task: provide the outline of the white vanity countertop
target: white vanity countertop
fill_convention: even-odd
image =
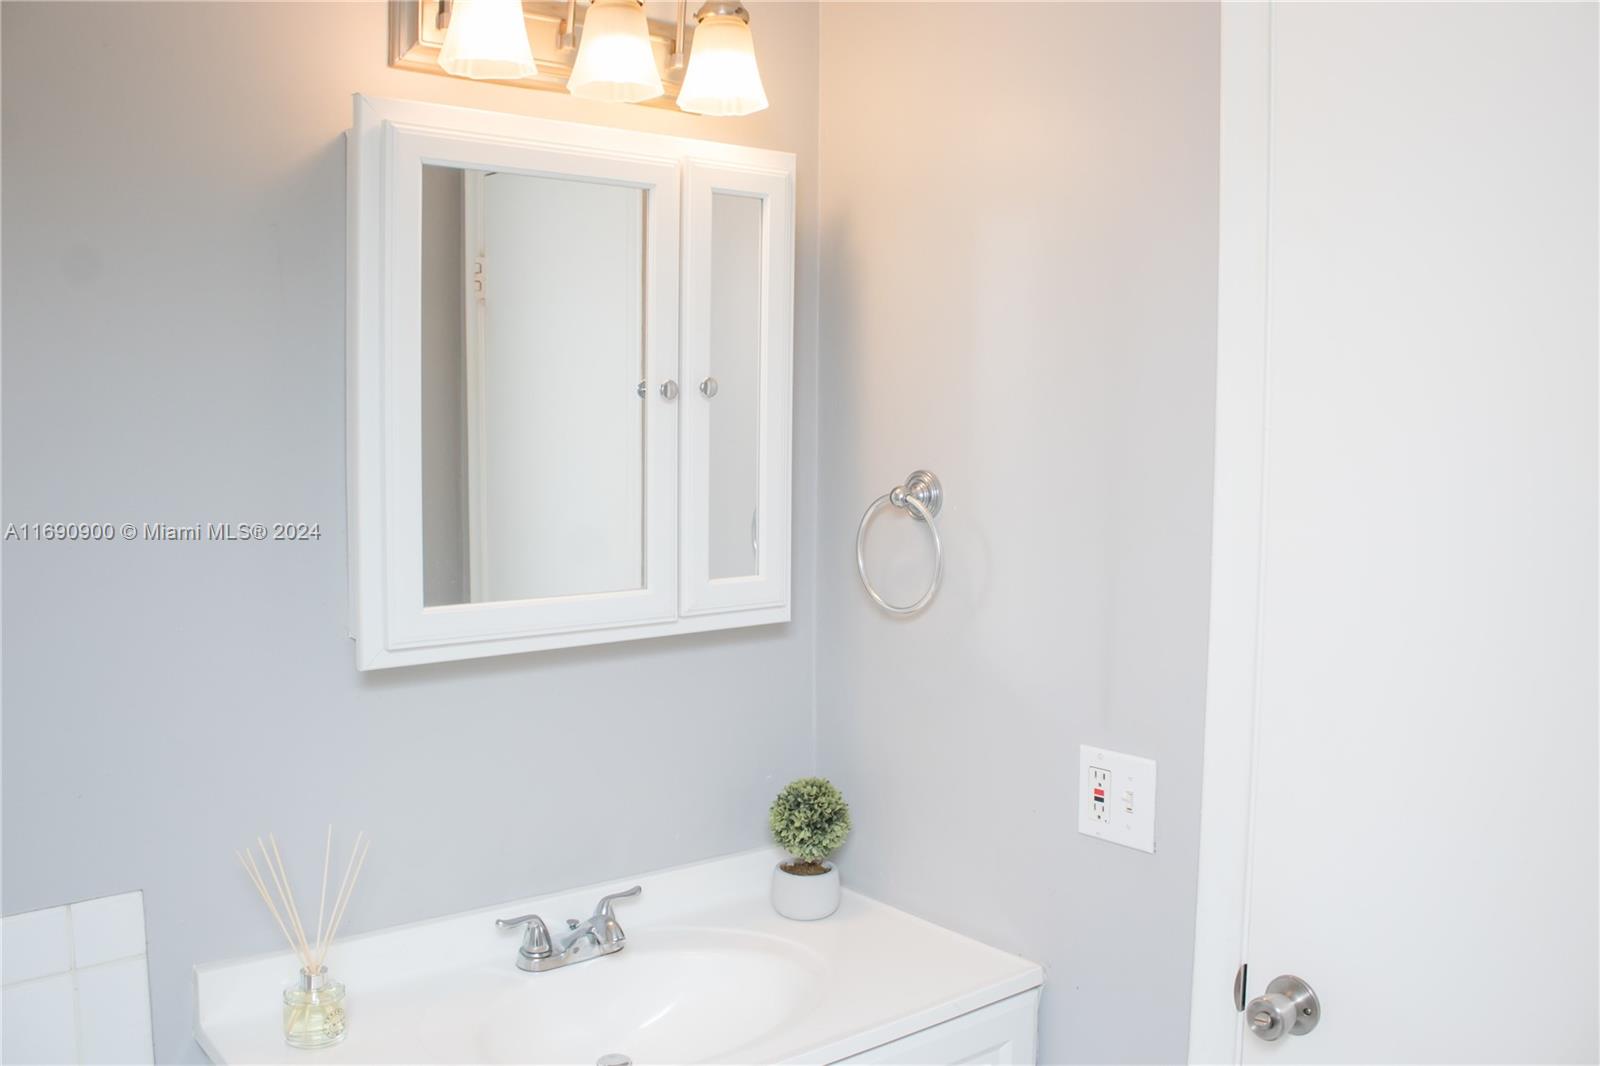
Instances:
[[[783,972],[782,994],[747,988],[710,989],[699,1004],[668,1001],[660,1013],[676,1012],[707,1039],[705,1048],[669,1043],[674,1058],[751,1062],[834,1062],[1043,984],[1041,967],[847,890],[837,913],[818,922],[793,922],[775,914],[767,899],[775,853],[766,849],[359,936],[336,945],[328,961],[330,975],[347,984],[350,1033],[340,1046],[315,1052],[287,1048],[281,1033],[281,992],[297,969],[289,953],[196,967],[196,1038],[215,1063],[322,1062],[335,1063],[513,1061],[542,1037],[524,996],[579,1004],[562,1012],[568,1029],[599,1033],[587,1063],[609,1051],[635,1055],[642,1066],[651,1057],[603,1035],[613,1025],[610,982],[632,977],[635,1002],[640,974],[663,974],[662,983],[718,979],[718,943],[760,944],[756,954]],[[587,916],[602,893],[642,883],[643,896],[615,905],[629,943],[620,953],[542,974],[524,974],[514,966],[521,933],[496,930],[494,918],[540,912],[556,934],[566,916]],[[772,1022],[727,1047],[734,1026],[703,1015],[709,1002],[745,1021],[753,1009],[772,1015]]]

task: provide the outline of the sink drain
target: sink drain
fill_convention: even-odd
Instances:
[[[609,1053],[601,1056],[596,1062],[596,1066],[632,1066],[632,1059],[626,1055],[615,1053]]]

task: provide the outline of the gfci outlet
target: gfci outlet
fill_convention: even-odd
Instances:
[[[1080,833],[1149,853],[1154,853],[1156,781],[1156,764],[1153,760],[1081,745],[1080,755],[1079,792],[1080,796],[1078,826]]]

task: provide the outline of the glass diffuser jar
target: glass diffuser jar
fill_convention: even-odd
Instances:
[[[325,1048],[340,1043],[346,1034],[345,988],[342,983],[328,979],[326,966],[314,973],[302,968],[297,982],[285,989],[283,1015],[285,1039],[290,1046],[305,1049]]]

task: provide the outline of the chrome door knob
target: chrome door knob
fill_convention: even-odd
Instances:
[[[710,399],[716,396],[719,388],[717,380],[713,377],[708,376],[700,384],[699,389],[705,398]]]
[[[1320,1019],[1320,1004],[1316,995],[1309,985],[1299,978],[1291,975],[1283,975],[1270,982],[1265,993],[1251,1000],[1244,1009],[1246,1023],[1253,1034],[1265,1041],[1277,1041],[1288,1035],[1306,1035],[1314,1029]]]
[[[679,387],[675,381],[670,379],[663,382],[660,387],[660,394],[666,401],[672,401],[677,398],[679,391]]]

